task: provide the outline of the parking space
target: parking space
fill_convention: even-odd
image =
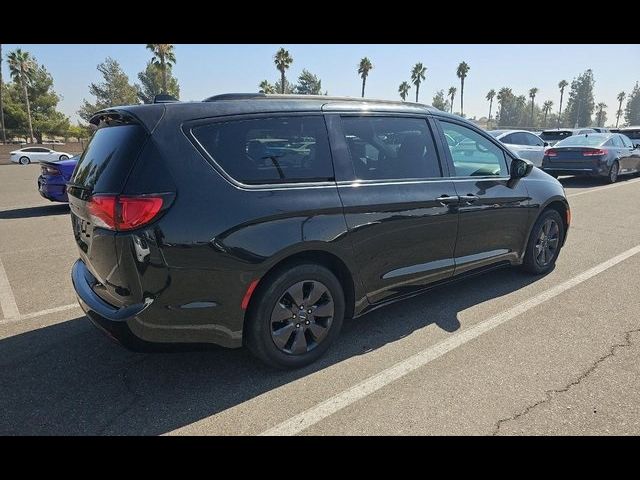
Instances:
[[[532,277],[508,268],[437,289],[419,297],[386,307],[356,320],[347,321],[337,344],[318,363],[294,372],[276,372],[261,366],[244,350],[209,349],[156,354],[130,353],[109,340],[88,323],[76,305],[69,272],[76,255],[67,207],[41,198],[35,186],[39,166],[0,165],[0,434],[258,434],[264,432],[294,434],[639,434],[640,336],[640,178],[630,178],[608,187],[598,180],[562,179],[571,203],[573,219],[569,237],[555,269],[545,277]]]

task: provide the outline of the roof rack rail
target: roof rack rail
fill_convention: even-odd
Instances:
[[[222,100],[239,100],[246,99],[263,98],[267,95],[263,93],[227,93],[225,94],[221,94],[212,96],[207,98],[202,101],[207,102],[212,102]]]
[[[154,96],[153,101],[154,104],[159,103],[169,103],[178,102],[178,99],[170,95],[166,94],[159,94]]]

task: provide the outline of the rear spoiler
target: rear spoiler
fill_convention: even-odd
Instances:
[[[101,110],[95,113],[88,122],[95,129],[114,126],[132,124],[137,124],[143,126],[148,132],[152,132],[164,114],[167,102],[154,104],[126,106],[120,107],[113,107]]]

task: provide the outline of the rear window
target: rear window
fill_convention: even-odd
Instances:
[[[545,141],[557,141],[562,140],[571,136],[573,132],[567,131],[545,131],[540,134],[540,137]]]
[[[245,184],[262,184],[289,183],[333,180],[334,174],[324,118],[317,116],[296,116],[253,119],[225,122],[218,122],[193,128],[192,133],[201,146],[211,157],[229,176]]]
[[[556,144],[555,147],[572,146],[598,146],[604,143],[609,137],[601,134],[593,134],[591,135],[578,135],[570,137]]]
[[[86,149],[80,158],[71,180],[72,184],[92,192],[109,193],[119,193],[130,170],[141,149],[146,138],[146,133],[140,125],[129,124],[102,128],[98,129],[93,136]]]

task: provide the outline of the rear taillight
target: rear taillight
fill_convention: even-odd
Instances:
[[[165,209],[168,205],[169,196],[162,195],[125,196],[105,195],[96,195],[91,197],[88,203],[88,210],[96,226],[117,231],[123,231],[135,229],[147,224],[156,218],[161,211]]]
[[[554,157],[558,155],[556,150],[552,148],[545,150],[545,155],[549,157]]]
[[[583,152],[583,156],[603,156],[607,154],[607,151],[602,149],[594,149],[590,150],[584,150]]]
[[[61,175],[60,170],[56,167],[46,165],[42,165],[41,167],[43,176],[44,175]]]

